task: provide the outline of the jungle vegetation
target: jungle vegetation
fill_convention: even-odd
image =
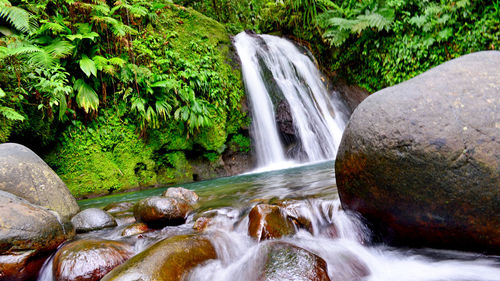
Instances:
[[[463,0],[454,1],[418,0],[199,0],[81,0],[0,0],[0,142],[20,142],[34,149],[55,169],[76,196],[99,192],[106,192],[132,187],[172,183],[192,180],[192,161],[200,157],[215,165],[228,148],[246,153],[251,147],[247,130],[250,120],[242,108],[245,94],[238,68],[231,59],[234,55],[229,37],[246,29],[287,36],[307,46],[314,53],[322,69],[334,78],[339,77],[364,87],[373,92],[409,79],[441,63],[467,53],[483,50],[498,50],[500,31],[500,2]]]

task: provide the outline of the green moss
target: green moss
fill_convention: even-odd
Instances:
[[[2,143],[7,142],[11,133],[12,129],[12,121],[10,121],[2,117],[0,117],[0,143]]]
[[[73,194],[78,197],[90,193],[102,193],[139,186],[146,186],[156,183],[155,163],[152,159],[153,150],[145,145],[137,136],[135,126],[126,123],[115,116],[105,114],[105,118],[101,118],[98,122],[94,122],[85,126],[79,122],[75,122],[63,132],[61,141],[57,146],[45,159],[57,172]]]

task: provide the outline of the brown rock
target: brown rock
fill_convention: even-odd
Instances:
[[[155,228],[160,228],[169,225],[178,225],[184,223],[188,213],[192,211],[192,207],[185,201],[178,198],[154,196],[142,200],[137,203],[134,208],[134,216],[138,222],[144,222],[148,224],[148,226]]]
[[[118,241],[100,240],[92,240],[80,240],[72,242],[63,246],[56,254],[53,261],[53,270],[55,281],[97,281],[113,269],[127,260],[133,255],[132,248],[130,245]]]
[[[150,231],[149,227],[144,223],[135,223],[128,226],[124,229],[123,230],[121,234],[123,236],[130,236],[144,233]]]
[[[361,213],[386,242],[414,246],[426,246],[500,253],[500,114],[500,94],[499,51],[487,51],[470,54],[447,62],[405,82],[373,94],[360,104],[353,114],[345,131],[339,149],[335,166],[336,181],[343,208]]]
[[[82,233],[112,227],[117,226],[117,222],[111,215],[104,211],[100,209],[96,208],[90,208],[84,210],[80,212],[71,219],[71,221],[75,228],[77,232]]]
[[[248,234],[259,241],[267,239],[274,239],[293,234],[295,233],[294,225],[291,220],[289,220],[283,210],[279,206],[264,204],[258,204],[252,208],[249,214],[249,219]]]
[[[210,224],[212,220],[211,218],[203,217],[199,217],[195,222],[193,226],[193,229],[199,232],[201,232],[205,230]]]
[[[177,236],[160,241],[116,268],[103,278],[102,281],[119,281],[142,280],[169,281],[179,281],[194,267],[208,260],[216,258],[216,252],[210,241],[202,236],[184,235]]]
[[[26,251],[14,252],[8,254],[0,255],[0,280],[18,281],[31,280],[35,280],[46,259],[47,259],[49,255],[45,254],[38,255],[35,250]]]

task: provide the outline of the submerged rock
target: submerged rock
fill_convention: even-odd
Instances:
[[[117,226],[117,222],[111,215],[104,211],[100,209],[96,208],[90,208],[82,211],[73,217],[71,221],[75,228],[77,232],[81,233],[86,232]]]
[[[136,220],[133,212],[127,211],[122,211],[124,212],[120,212],[112,213],[112,215],[115,219],[118,226],[132,224],[136,222]]]
[[[120,281],[143,280],[168,281],[177,281],[182,279],[194,267],[208,260],[216,258],[216,253],[214,248],[208,239],[202,236],[184,235],[177,236],[160,241],[116,268],[103,278],[102,281]]]
[[[20,197],[25,199],[31,203],[50,209],[59,213],[63,218],[68,219],[80,210],[75,200],[64,183],[50,167],[39,157],[32,151],[23,145],[12,143],[0,144],[0,190],[6,191]]]
[[[171,187],[166,190],[163,194],[164,197],[172,197],[181,199],[189,203],[190,204],[194,204],[199,201],[199,196],[193,191],[180,187]]]
[[[401,84],[381,90],[367,98],[355,111],[344,133],[337,157],[335,168],[337,184],[343,208],[361,213],[390,241],[407,244],[491,251],[500,254],[500,71],[500,51],[490,51],[470,54],[445,63]]]
[[[133,255],[133,250],[131,246],[122,242],[105,240],[92,240],[80,240],[69,243],[60,248],[54,257],[53,264],[53,273],[55,281],[97,281],[113,269],[127,260]]]
[[[75,234],[71,224],[67,223],[55,212],[36,205],[32,204],[25,200],[3,191],[0,192],[0,280],[31,280],[35,278],[43,263],[50,253],[66,240],[72,238]]]
[[[258,204],[251,209],[249,216],[248,234],[259,241],[267,239],[275,239],[284,236],[295,234],[295,227],[291,220],[289,220],[283,210],[279,206],[264,204]]]
[[[134,208],[134,216],[138,222],[145,222],[151,227],[156,228],[163,227],[167,225],[175,225],[184,224],[187,214],[192,211],[192,207],[185,201],[178,198],[154,196],[142,200],[137,203]]]
[[[325,261],[320,257],[304,249],[288,243],[280,242],[272,242],[262,247],[263,254],[261,253],[264,257],[263,261],[262,272],[259,280],[266,281],[280,281],[285,280],[308,281],[330,281],[328,274],[327,265]]]

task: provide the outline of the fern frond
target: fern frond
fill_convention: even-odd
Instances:
[[[12,108],[4,106],[0,106],[0,114],[4,116],[6,119],[11,120],[20,121],[24,121],[24,116],[23,116],[17,112]]]
[[[9,5],[11,3],[6,3],[0,4],[0,18],[2,18],[12,25],[15,28],[21,32],[28,33],[32,31],[33,26],[31,20],[30,22],[31,15],[29,12],[21,8]]]
[[[49,45],[45,47],[44,46],[44,50],[50,54],[55,58],[57,59],[66,57],[71,54],[74,48],[74,47],[70,42],[63,40],[58,39],[56,40],[55,40]]]

